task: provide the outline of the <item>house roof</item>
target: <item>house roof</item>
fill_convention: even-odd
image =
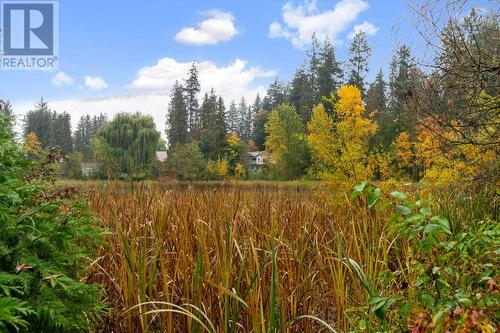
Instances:
[[[167,160],[167,151],[157,151],[156,153],[156,157],[159,161],[163,162]]]
[[[81,165],[82,168],[98,168],[100,164],[101,163],[93,162],[82,162]]]
[[[264,154],[266,152],[262,151],[256,151],[252,152],[249,152],[247,153],[253,157],[257,157]]]

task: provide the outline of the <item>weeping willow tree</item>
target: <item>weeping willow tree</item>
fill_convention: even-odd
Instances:
[[[156,151],[160,137],[160,133],[156,129],[155,124],[152,117],[143,115],[139,113],[132,114],[120,113],[115,116],[113,120],[102,127],[98,132],[98,137],[104,144],[108,146],[108,150],[112,156],[121,172],[130,175],[149,174],[155,159]]]

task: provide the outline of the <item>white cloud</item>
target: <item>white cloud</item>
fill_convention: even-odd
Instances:
[[[60,71],[53,77],[52,82],[53,85],[59,87],[61,87],[65,85],[69,85],[73,84],[74,80],[72,77],[61,71]]]
[[[283,23],[274,22],[270,25],[268,37],[273,38],[285,38],[291,41],[295,47],[301,48],[310,43],[312,34],[316,33],[317,37],[321,40],[327,37],[334,42],[338,42],[338,38],[339,34],[346,30],[350,24],[356,20],[360,13],[368,9],[369,5],[365,0],[342,0],[336,3],[333,9],[321,12],[318,11],[315,1],[306,1],[302,5],[294,6],[290,1],[282,7]]]
[[[105,89],[109,86],[108,85],[104,79],[102,77],[98,76],[93,77],[91,76],[87,76],[84,78],[85,84],[85,86],[91,89],[92,90],[100,90]]]
[[[174,39],[180,43],[199,46],[204,45],[214,45],[220,42],[230,41],[234,36],[238,34],[238,31],[234,23],[234,18],[230,13],[217,10],[213,10],[205,13],[208,18],[198,23],[197,27],[186,27],[181,29],[176,35]]]
[[[221,94],[227,102],[232,99],[238,99],[242,96],[248,97],[253,96],[258,92],[262,94],[265,90],[265,86],[259,86],[256,81],[263,78],[270,78],[277,74],[273,71],[265,71],[257,67],[248,67],[247,61],[240,59],[235,59],[233,62],[225,66],[218,66],[212,62],[208,61],[197,62],[201,87],[201,92],[207,92],[213,87],[217,94]],[[180,82],[185,78],[191,63],[189,62],[179,62],[172,58],[167,57],[159,60],[155,65],[142,68],[138,72],[136,78],[129,86],[130,89],[141,91],[169,91],[176,80]]]
[[[372,24],[372,23],[365,21],[361,24],[357,25],[354,26],[352,31],[348,36],[351,40],[355,35],[355,34],[359,32],[363,32],[367,34],[368,35],[375,35],[379,30],[380,29]]]
[[[136,78],[128,87],[129,93],[118,95],[106,95],[89,99],[81,99],[49,100],[50,108],[60,112],[65,111],[71,114],[73,130],[81,116],[86,114],[95,115],[106,113],[110,119],[119,112],[140,112],[153,116],[158,130],[164,135],[165,123],[170,92],[172,86],[177,79],[180,83],[185,78],[191,63],[187,62],[179,62],[172,58],[162,58],[155,65],[143,68],[138,71]],[[209,61],[198,62],[199,76],[201,87],[201,93],[207,92],[213,87],[218,95],[222,95],[227,106],[232,99],[238,100],[244,96],[248,101],[253,101],[258,92],[263,97],[271,77],[276,76],[275,72],[262,70],[257,67],[249,67],[247,61],[237,59],[225,66],[219,66]],[[14,102],[13,107],[19,119],[33,107],[35,101],[27,102]],[[200,103],[202,95],[200,94]]]

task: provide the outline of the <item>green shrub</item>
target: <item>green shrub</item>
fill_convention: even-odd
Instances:
[[[487,220],[470,223],[462,220],[458,229],[457,223],[450,224],[447,218],[433,214],[429,201],[412,201],[402,192],[391,192],[384,203],[380,190],[365,183],[356,186],[353,197],[362,196],[373,214],[385,214],[393,212],[392,217],[386,221],[386,229],[394,241],[387,270],[381,273],[379,281],[372,281],[367,289],[370,295],[367,308],[361,311],[364,317],[360,326],[360,331],[385,331],[397,328],[404,331],[421,332],[469,331],[494,332],[500,326],[500,296],[497,281],[500,274],[500,224],[496,221]],[[362,281],[365,276],[361,273],[354,275]],[[355,273],[359,271],[351,268]]]
[[[68,199],[73,192],[69,189],[50,189],[46,180],[51,162],[60,160],[60,156],[54,153],[48,156],[45,162],[36,164],[27,160],[13,138],[10,129],[10,121],[0,112],[0,332],[81,332],[90,330],[90,322],[104,310],[104,305],[100,301],[100,292],[97,287],[79,282],[82,275],[82,267],[87,267],[89,263],[87,257],[91,254],[99,239],[100,231],[94,225],[94,221],[87,208],[82,202]]]

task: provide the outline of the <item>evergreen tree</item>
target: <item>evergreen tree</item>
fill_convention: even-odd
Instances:
[[[184,94],[183,88],[176,80],[171,92],[171,97],[169,105],[169,113],[167,119],[166,130],[169,146],[169,150],[176,146],[178,144],[182,144],[187,143],[189,138],[188,129],[188,111],[186,101],[187,100]]]
[[[310,90],[311,95],[317,100],[319,93],[319,86],[318,75],[320,67],[320,47],[315,33],[313,33],[311,37],[311,43],[310,48],[307,52],[309,67],[309,71],[308,75],[309,75]],[[316,100],[312,103],[318,102]]]
[[[318,95],[316,98],[315,104],[321,102],[323,97],[329,98],[331,94],[337,90],[340,85],[341,70],[335,56],[335,51],[328,38],[326,38],[323,47],[320,52],[319,56],[318,77],[317,79],[318,83]],[[333,108],[330,104],[325,104],[326,110],[331,112]],[[306,121],[308,121],[311,116],[308,116]],[[312,110],[312,106],[309,111],[309,115]]]
[[[246,103],[246,98],[242,97],[238,106],[238,115],[237,130],[236,132],[238,136],[244,140],[244,138],[246,131],[246,127],[245,129],[248,109],[248,107]]]
[[[49,107],[47,102],[42,98],[35,105],[34,110],[31,110],[25,115],[24,120],[23,137],[32,132],[35,133],[41,144],[43,148],[50,146],[54,144],[53,133],[53,114]]]
[[[411,62],[411,57],[410,50],[406,45],[402,45],[396,52],[394,55],[390,65],[390,71],[389,86],[390,90],[389,105],[390,112],[393,119],[394,127],[392,131],[395,137],[402,132],[407,132],[414,135],[414,127],[415,123],[410,123],[412,115],[411,115],[406,102],[412,91],[414,83],[411,76],[415,66]]]
[[[227,124],[229,132],[235,132],[235,134],[238,130],[238,110],[236,104],[234,100],[231,100],[227,114]]]
[[[376,76],[375,81],[370,84],[367,94],[366,101],[366,110],[368,114],[370,114],[375,111],[382,112],[386,112],[387,103],[387,99],[386,95],[387,85],[384,79],[384,75],[381,69]]]
[[[262,102],[260,97],[258,93],[253,104],[248,106],[248,109],[245,120],[245,128],[244,137],[242,137],[243,141],[245,143],[251,140],[253,133],[253,129],[255,117],[258,112],[260,112],[262,106]]]
[[[86,271],[82,265],[94,252],[100,243],[103,230],[97,229],[93,216],[81,201],[70,198],[59,188],[49,186],[51,167],[45,163],[25,159],[33,151],[27,151],[16,142],[11,130],[12,118],[6,111],[6,102],[0,102],[0,218],[0,332],[92,332],[91,323],[104,313],[105,307],[101,301],[102,295],[97,286],[92,286],[84,283]],[[36,151],[42,151],[33,131],[28,136],[34,140]]]
[[[90,122],[90,115],[81,116],[77,124],[73,139],[74,143],[74,147],[76,151],[81,152],[84,160],[91,156],[89,149],[88,149],[90,145],[90,141],[88,137],[88,133],[89,129],[88,125]]]
[[[107,119],[106,115],[100,113],[100,115],[91,117],[90,115],[86,115],[81,117],[77,125],[74,135],[74,146],[75,150],[81,153],[84,161],[90,161],[93,156],[92,148],[91,147],[92,139],[96,137],[98,129],[106,123]]]
[[[2,130],[6,132],[6,133],[10,133],[13,137],[14,133],[14,129],[13,131],[15,120],[15,116],[12,110],[12,108],[10,103],[11,102],[0,99],[0,118],[2,122],[1,127],[2,125]]]
[[[192,138],[196,137],[198,129],[199,115],[199,111],[198,94],[200,91],[200,85],[198,77],[198,70],[197,66],[195,62],[193,62],[189,70],[187,80],[186,80],[184,89],[186,94],[186,104],[188,115],[188,129]]]
[[[290,85],[289,102],[292,106],[294,106],[297,112],[301,117],[304,123],[306,123],[310,117],[312,107],[314,102],[314,98],[313,93],[311,86],[311,79],[303,67],[300,67],[295,73]]]
[[[376,77],[374,82],[371,83],[367,92],[366,101],[366,116],[375,119],[379,126],[379,130],[376,136],[371,140],[370,144],[371,148],[379,146],[385,149],[390,148],[394,136],[393,133],[394,128],[393,119],[388,111],[387,100],[387,83],[385,82],[382,70],[380,70]]]
[[[92,117],[91,127],[91,131],[90,132],[91,138],[95,136],[100,128],[107,122],[107,116],[104,114],[100,113],[99,115],[95,116]]]
[[[265,129],[265,125],[268,119],[270,111],[263,109],[256,114],[254,119],[253,126],[252,140],[254,141],[259,150],[265,150],[265,144],[267,136]]]
[[[253,104],[252,107],[252,121],[253,123],[253,119],[258,112],[260,112],[260,111],[262,107],[262,101],[259,94],[257,94]]]
[[[348,83],[355,86],[359,88],[361,92],[363,97],[365,96],[365,77],[369,70],[368,63],[368,59],[371,54],[371,49],[368,43],[366,33],[360,31],[355,34],[351,43],[349,50],[349,74]]]
[[[53,133],[53,143],[61,148],[65,154],[70,154],[73,150],[73,140],[71,132],[71,118],[67,111],[57,115],[54,111],[53,116],[53,123],[52,127]]]
[[[202,152],[207,159],[216,160],[222,158],[226,144],[227,130],[227,125],[225,117],[225,106],[222,97],[216,97],[212,88],[211,94],[204,100],[202,107],[203,112],[207,111],[207,113],[214,114],[210,122],[205,124],[208,127],[204,127],[201,134],[199,144]]]
[[[49,108],[48,103],[42,98],[35,104],[35,108],[27,113],[24,118],[23,137],[30,133],[35,133],[43,148],[55,145],[61,147],[65,153],[69,153],[73,150],[72,141],[70,120],[70,115],[66,112],[59,114]]]
[[[202,132],[213,127],[217,111],[217,95],[216,97],[215,92],[212,88],[209,94],[205,93],[200,111],[200,131]]]
[[[280,81],[276,78],[271,84],[268,89],[262,107],[265,110],[270,111],[280,105],[285,103],[287,94],[286,89]]]

